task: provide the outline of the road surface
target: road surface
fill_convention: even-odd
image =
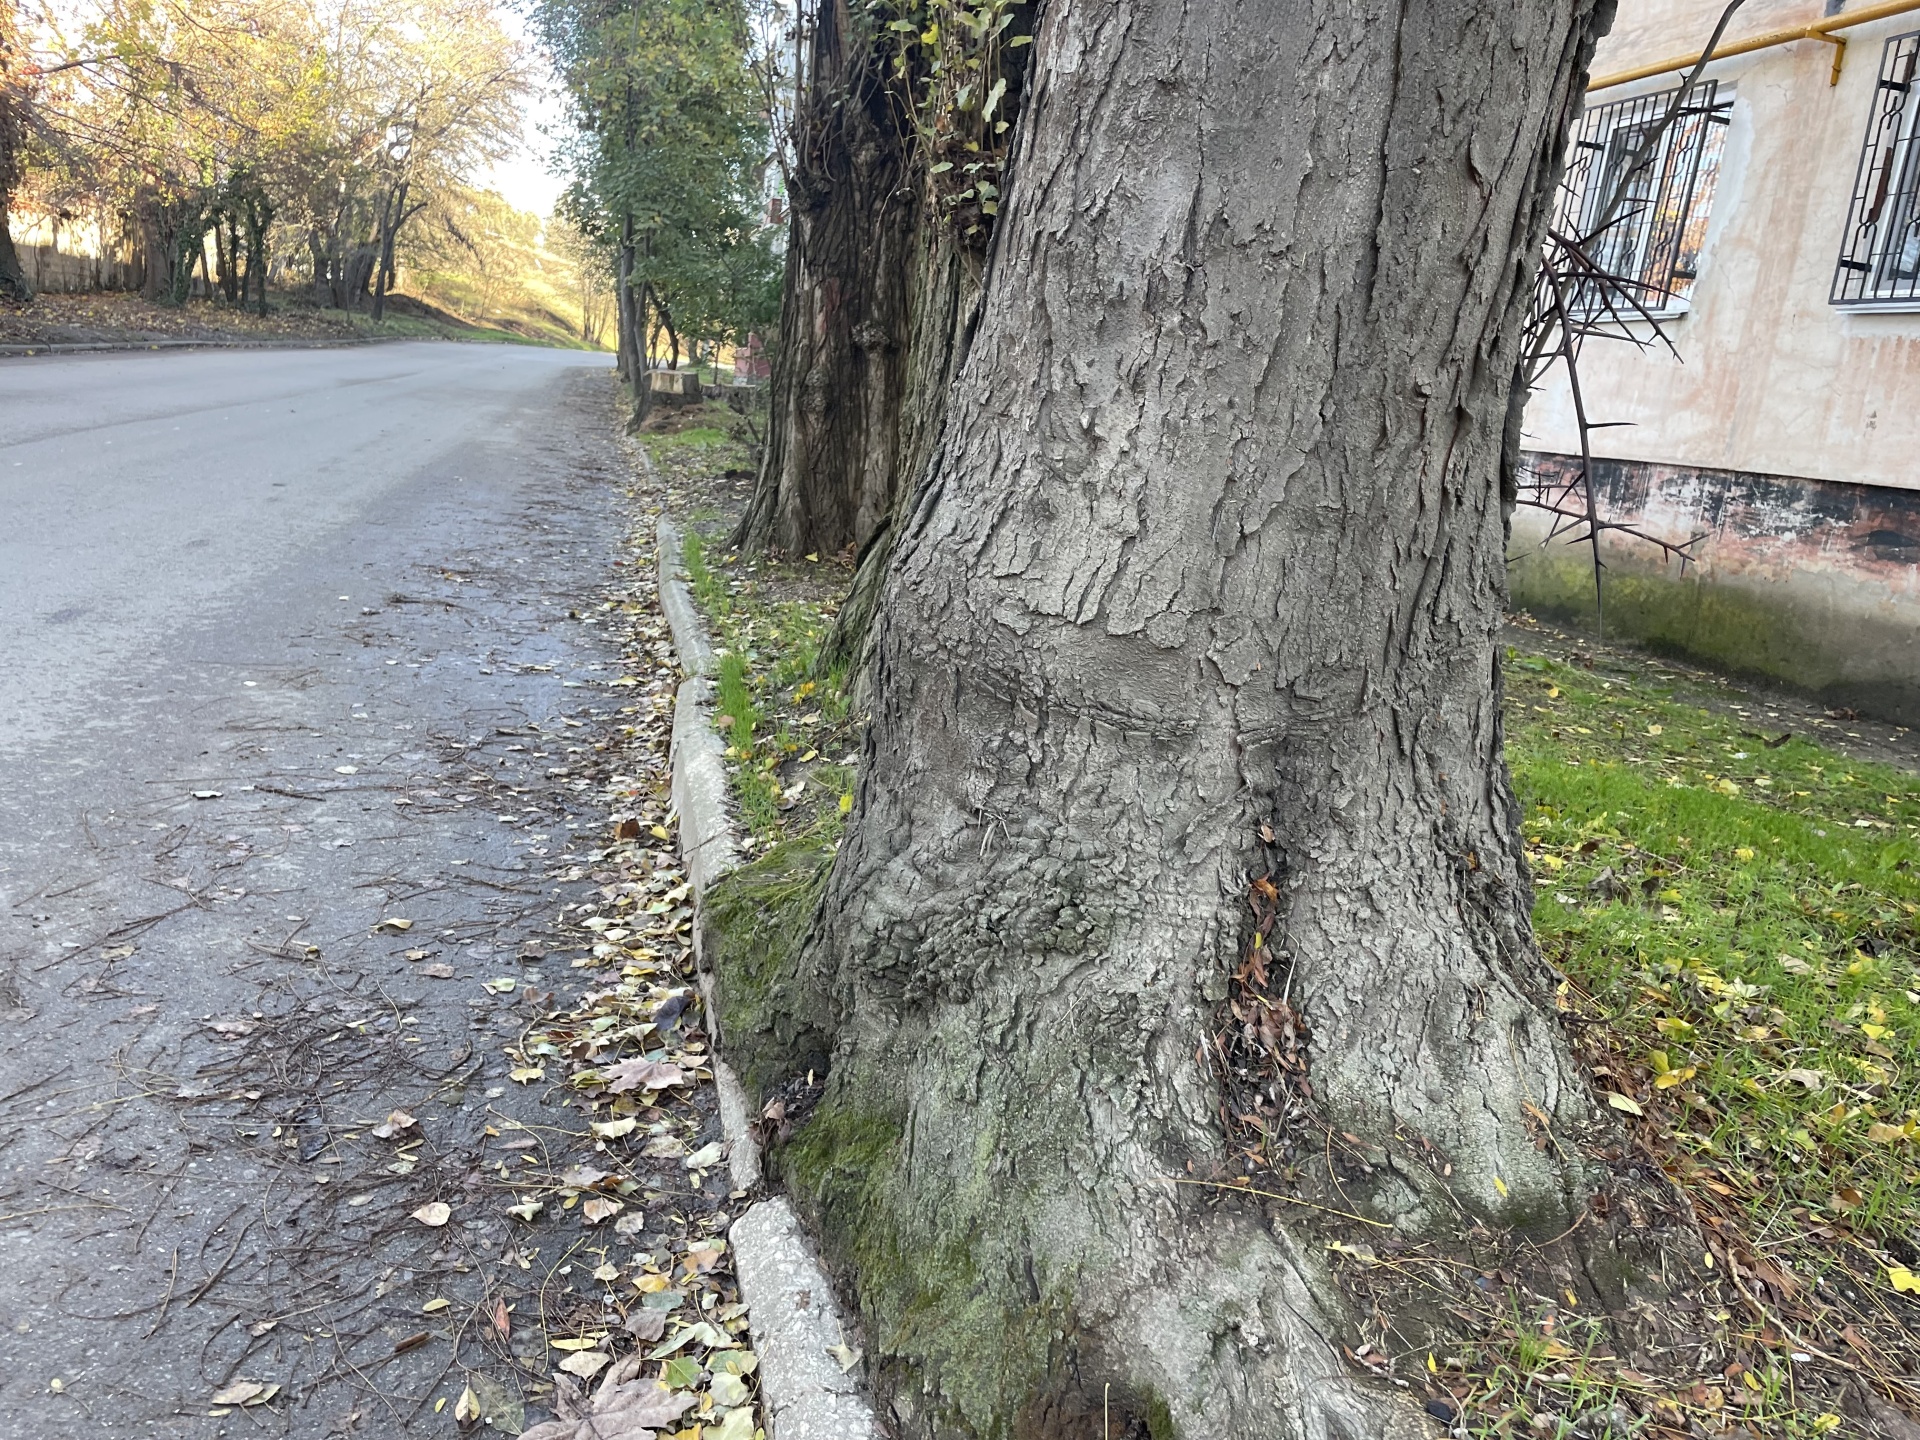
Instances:
[[[411,344],[326,351],[166,353],[0,361],[0,1437],[453,1434],[447,1346],[414,1342],[436,1296],[471,1289],[506,1246],[504,1226],[481,1218],[432,1230],[406,1217],[427,1200],[463,1201],[478,1165],[461,1147],[491,1106],[517,1103],[499,1049],[525,1016],[471,980],[517,969],[526,938],[557,906],[547,861],[599,818],[573,779],[617,704],[618,652],[592,608],[621,551],[623,458],[612,442],[605,357],[516,347]],[[422,1147],[346,1143],[392,1107],[437,1105]],[[284,1387],[272,1404],[237,1409],[214,1398],[239,1380]]]

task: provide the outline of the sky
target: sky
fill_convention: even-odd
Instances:
[[[519,153],[507,162],[493,166],[484,183],[507,199],[516,209],[531,212],[544,218],[550,215],[564,182],[549,173],[548,160],[554,145],[541,130],[557,131],[566,114],[559,95],[557,78],[553,76],[523,14],[511,3],[495,4],[503,28],[522,39],[536,55],[538,69],[536,89],[523,110]]]

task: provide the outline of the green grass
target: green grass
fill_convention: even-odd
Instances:
[[[1603,673],[1509,652],[1508,754],[1523,807],[1536,889],[1535,928],[1543,949],[1604,1016],[1609,1053],[1598,1082],[1676,1147],[1691,1182],[1744,1209],[1756,1237],[1839,1223],[1874,1237],[1911,1236],[1920,1223],[1920,866],[1920,780],[1901,769],[1855,760],[1756,719],[1757,707],[1717,712],[1697,706],[1651,674]]]
[[[691,530],[682,541],[682,561],[696,602],[714,628],[717,651],[716,720],[727,742],[725,753],[737,802],[749,832],[761,843],[805,837],[831,839],[850,804],[853,772],[831,756],[851,746],[849,705],[843,673],[820,670],[818,652],[833,623],[833,607],[812,601],[776,598],[771,592],[782,588],[782,571],[814,567],[741,567],[733,555],[710,558],[710,542]]]

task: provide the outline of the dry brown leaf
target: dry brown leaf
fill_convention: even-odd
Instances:
[[[615,1094],[637,1089],[658,1090],[687,1083],[689,1078],[679,1066],[668,1063],[637,1058],[630,1058],[616,1063],[603,1071],[609,1090]]]
[[[431,1228],[438,1228],[447,1224],[451,1217],[451,1208],[446,1202],[432,1201],[411,1212],[411,1217],[420,1223]]]

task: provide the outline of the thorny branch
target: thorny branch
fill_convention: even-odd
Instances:
[[[1543,546],[1561,538],[1589,546],[1593,573],[1597,629],[1604,633],[1600,536],[1609,530],[1653,546],[1684,569],[1705,532],[1676,543],[1627,523],[1609,520],[1602,514],[1593,481],[1592,431],[1623,422],[1596,422],[1588,416],[1577,369],[1581,347],[1586,338],[1621,339],[1645,349],[1661,343],[1678,358],[1678,352],[1657,313],[1645,302],[1646,282],[1616,272],[1595,258],[1600,242],[1652,199],[1628,202],[1637,182],[1651,165],[1694,92],[1704,70],[1743,0],[1728,0],[1698,60],[1688,70],[1659,120],[1648,128],[1600,202],[1584,234],[1551,228],[1523,331],[1523,378],[1529,393],[1537,389],[1556,363],[1564,363],[1580,441],[1579,465],[1571,477],[1548,475],[1523,465],[1517,478],[1517,504],[1549,513],[1553,518]],[[1572,181],[1562,178],[1563,211],[1574,214],[1579,200]]]

